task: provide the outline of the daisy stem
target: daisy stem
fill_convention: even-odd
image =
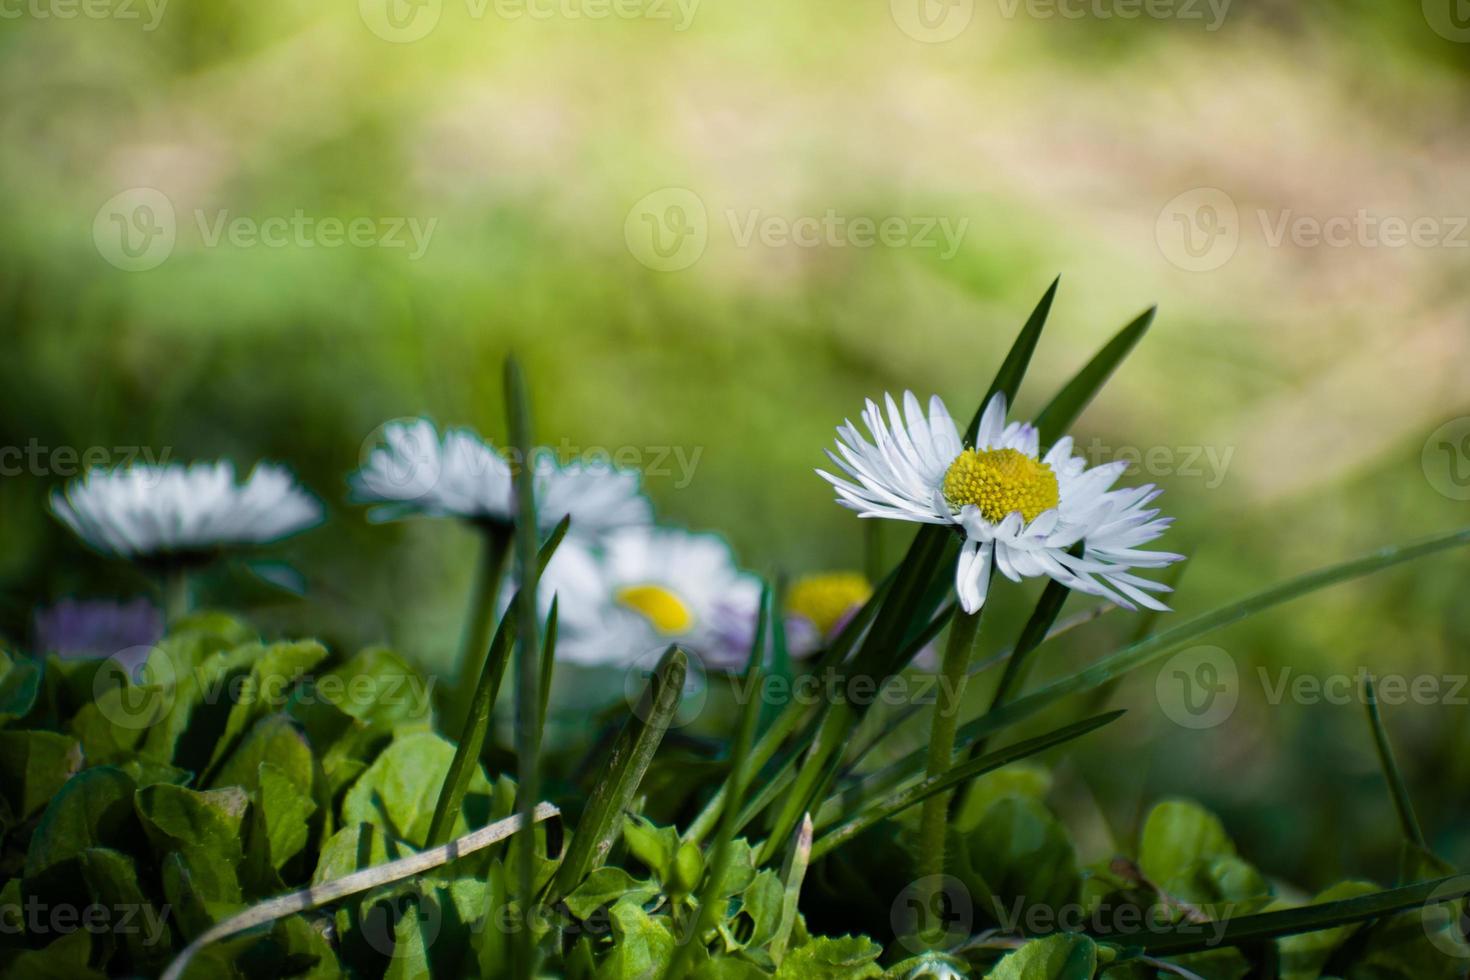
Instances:
[[[183,566],[177,565],[166,570],[162,583],[166,621],[169,626],[173,626],[191,611],[189,574]]]
[[[499,592],[512,539],[512,531],[507,527],[492,525],[481,529],[481,544],[459,656],[457,681],[452,701],[458,708],[466,706],[480,674],[495,622]]]
[[[930,777],[942,775],[951,767],[959,713],[981,615],[978,611],[972,614],[958,612],[951,624],[941,667],[938,701],[932,723],[926,774]],[[924,800],[920,821],[918,844],[918,872],[921,879],[945,874],[945,835],[947,827],[950,792],[943,792]],[[921,922],[921,936],[934,924]],[[942,887],[936,877],[931,883],[936,892]],[[939,907],[924,900],[923,908]]]

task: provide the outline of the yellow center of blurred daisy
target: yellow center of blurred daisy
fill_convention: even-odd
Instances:
[[[686,631],[693,625],[694,617],[687,605],[673,591],[658,585],[647,584],[626,587],[619,590],[616,595],[617,602],[642,615],[660,632],[666,634],[676,634]]]
[[[872,595],[872,587],[862,574],[854,572],[837,572],[804,577],[793,584],[787,594],[786,607],[789,612],[802,616],[814,624],[823,636],[829,635],[844,615],[867,600]]]
[[[948,503],[957,509],[969,504],[976,506],[987,521],[996,524],[1012,513],[1019,512],[1027,523],[1059,503],[1058,480],[1049,465],[1014,449],[977,450],[967,449],[954,460],[945,475],[942,490]]]

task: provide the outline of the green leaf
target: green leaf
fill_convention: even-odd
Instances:
[[[883,971],[875,963],[883,948],[864,936],[844,936],[838,938],[814,937],[808,942],[792,950],[785,958],[776,973],[777,980],[859,980],[882,976]]]
[[[1154,883],[1173,895],[1175,887],[1188,880],[1198,866],[1223,857],[1236,857],[1236,849],[1217,817],[1193,802],[1182,800],[1170,800],[1156,804],[1147,817],[1141,836],[1138,862],[1141,869]]]
[[[1115,335],[1063,388],[1036,417],[1035,424],[1039,431],[1040,445],[1044,450],[1065,434],[1090,401],[1106,382],[1119,363],[1127,356],[1149,328],[1157,311],[1157,307],[1150,307]]]
[[[84,770],[67,781],[45,809],[31,838],[25,860],[25,876],[32,878],[95,847],[125,849],[136,844],[140,832],[133,806],[134,782],[117,768],[102,766]]]
[[[777,935],[782,923],[784,908],[785,889],[780,877],[775,871],[766,870],[758,873],[741,894],[741,914],[748,916],[752,924],[752,929],[746,945],[757,948],[762,947]]]
[[[110,930],[107,935],[114,938],[121,936],[122,957],[108,961],[109,969],[115,976],[131,972],[154,974],[171,958],[171,936],[167,922],[168,908],[156,908],[146,897],[139,883],[137,870],[132,859],[121,852],[105,848],[88,848],[82,855],[81,870],[91,900],[109,909],[130,911],[131,928]]]
[[[321,644],[314,641],[304,641],[242,648],[233,654],[233,658],[249,660],[250,669],[232,700],[223,732],[215,743],[208,765],[210,771],[236,746],[246,730],[258,720],[283,708],[296,681],[324,659],[328,653]]]
[[[631,855],[649,869],[662,882],[669,882],[673,878],[675,861],[680,844],[677,833],[673,827],[658,826],[642,816],[628,814],[623,817],[623,838]]]
[[[92,948],[92,934],[88,930],[79,928],[56,939],[41,949],[22,951],[4,966],[8,980],[105,980],[105,975],[90,968],[88,964]]]
[[[1061,909],[1077,901],[1080,879],[1075,852],[1066,828],[1037,800],[1013,796],[1002,798],[987,810],[974,829],[952,835],[955,853],[952,866],[979,903],[987,906],[986,911],[1001,922],[1024,921],[1027,910],[1034,908]]]
[[[268,761],[260,762],[257,806],[264,824],[264,834],[271,866],[278,871],[307,845],[310,835],[309,820],[318,808],[310,795],[310,773],[294,775]],[[306,777],[304,786],[301,776]]]
[[[261,762],[269,762],[292,774],[308,774],[314,772],[314,759],[309,744],[287,716],[276,713],[261,719],[246,734],[237,747],[224,761],[208,784],[210,788],[238,786],[253,794],[259,787]]]
[[[633,901],[642,904],[658,893],[658,887],[650,882],[635,879],[621,868],[604,866],[590,873],[583,882],[563,900],[571,914],[580,919],[588,919],[601,907],[612,904],[626,895]]]
[[[554,880],[551,897],[555,899],[570,892],[588,872],[602,864],[620,832],[628,823],[623,817],[679,705],[688,666],[688,655],[676,647],[670,647],[660,660],[631,715],[627,719],[611,750],[605,773],[591,792],[581,821]],[[662,869],[655,869],[661,881],[669,882],[676,846],[660,859],[665,862]]]
[[[44,672],[38,661],[27,658],[16,659],[6,652],[0,649],[0,727],[29,714],[39,694]]]
[[[637,903],[627,900],[614,904],[609,911],[609,919],[614,938],[613,948],[601,965],[596,975],[598,980],[648,980],[661,974],[667,967],[674,949],[674,937],[663,919],[650,917]]]
[[[420,849],[426,845],[434,807],[455,755],[455,746],[432,732],[411,731],[396,737],[346,793],[341,810],[344,823],[373,823]],[[480,824],[487,815],[492,788],[477,761],[467,782],[466,802],[454,816],[449,836],[457,836]]]
[[[1097,950],[1092,940],[1081,934],[1058,933],[1044,938],[1030,941],[1001,959],[995,967],[985,975],[988,980],[1090,980],[1097,965]]]
[[[41,810],[82,766],[82,755],[79,743],[71,737],[44,731],[0,731],[0,792],[16,819],[26,820]]]
[[[241,894],[237,869],[243,859],[242,823],[249,804],[249,796],[239,786],[201,792],[166,783],[159,783],[137,790],[134,801],[140,821],[156,855],[161,859],[176,852],[185,863],[189,887],[205,902],[218,903],[240,902]]]
[[[1281,980],[1317,980],[1332,954],[1361,927],[1361,922],[1329,929],[1281,937],[1276,943]],[[1311,902],[1317,904],[1371,894],[1378,890],[1378,885],[1365,881],[1347,881],[1332,886],[1318,894]]]

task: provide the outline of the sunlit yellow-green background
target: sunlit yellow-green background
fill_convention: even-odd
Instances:
[[[503,436],[499,364],[514,349],[532,374],[539,435],[553,446],[631,450],[665,519],[726,532],[748,568],[797,574],[860,563],[862,534],[813,472],[837,424],[882,390],[942,393],[956,414],[969,413],[1026,313],[1057,273],[1063,287],[1018,408],[1033,411],[1122,323],[1157,302],[1157,325],[1076,429],[1095,460],[1138,453],[1179,522],[1165,542],[1191,555],[1174,621],[1318,564],[1467,522],[1468,507],[1436,430],[1470,413],[1468,44],[1444,5],[1177,1],[1173,16],[1100,17],[1128,0],[1048,5],[1024,0],[733,2],[432,2],[368,0],[142,3],[106,17],[56,17],[66,0],[24,0],[0,18],[0,330],[0,446],[165,448],[175,458],[283,459],[329,505],[329,523],[272,551],[306,575],[305,602],[223,578],[206,600],[244,608],[269,631],[321,633],[340,646],[387,640],[430,667],[452,658],[473,562],[473,541],[448,523],[370,527],[345,499],[345,479],[383,420],[421,414]],[[1131,714],[1061,770],[1059,794],[1078,833],[1131,824],[1143,799],[1190,793],[1223,811],[1247,854],[1308,888],[1348,873],[1390,877],[1395,825],[1358,705],[1270,704],[1255,666],[1321,676],[1358,668],[1450,678],[1470,670],[1469,557],[1456,553],[1319,595],[1212,638],[1240,664],[1239,706],[1220,727],[1194,732],[1166,718],[1147,669],[1114,696]],[[45,495],[71,475],[51,458],[0,478],[0,626],[24,647],[35,608],[65,596],[144,595],[148,581],[82,550],[44,511]],[[1399,706],[1386,712],[1427,831],[1447,857],[1467,857],[1464,702]],[[296,216],[433,223],[425,248],[214,241],[217,223]],[[828,216],[964,226],[956,247],[743,238],[750,221]],[[176,241],[160,265],[119,269],[109,209],[136,202],[140,187],[162,195],[174,212]],[[1328,244],[1279,229],[1358,217],[1430,220],[1433,241]],[[705,248],[668,263],[651,252],[646,223],[689,201]],[[1048,654],[1037,676],[1095,658],[1131,631],[1128,614],[1113,614]],[[1035,589],[999,588],[987,638],[1008,643]],[[1177,215],[1201,235],[1224,219],[1239,236],[1190,255]],[[909,531],[890,526],[884,543],[895,556]]]

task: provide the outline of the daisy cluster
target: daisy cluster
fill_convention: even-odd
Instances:
[[[559,600],[557,659],[584,665],[629,666],[644,655],[677,643],[700,655],[708,666],[723,668],[743,667],[749,651],[748,639],[760,599],[760,580],[738,568],[728,545],[720,536],[657,525],[638,471],[586,459],[561,462],[551,450],[540,449],[530,459],[540,534],[549,533],[565,516],[570,518],[569,530],[540,578],[539,600],[546,610],[554,596]],[[414,515],[453,517],[488,528],[512,526],[516,515],[513,458],[471,430],[457,427],[440,434],[429,420],[390,423],[351,482],[355,499],[372,505],[371,518],[384,521]]]
[[[1179,554],[1144,549],[1171,524],[1152,504],[1161,491],[1152,486],[1114,488],[1127,464],[1088,466],[1067,437],[1043,448],[1036,426],[1006,419],[1006,398],[995,395],[981,416],[973,445],[967,446],[941,399],[933,397],[926,412],[912,392],[901,403],[886,395],[883,409],[870,399],[861,415],[867,434],[846,421],[829,456],[839,472],[816,471],[835,488],[838,502],[865,517],[949,526],[962,542],[953,578],[960,607],[971,614],[983,607],[994,572],[1014,581],[1043,576],[1127,608],[1166,609],[1157,597],[1169,587],[1135,573],[1180,560]],[[586,665],[629,665],[676,642],[718,669],[738,669],[746,663],[758,616],[761,582],[738,567],[723,537],[658,525],[637,471],[589,461],[562,462],[543,448],[530,457],[540,536],[569,516],[571,528],[541,577],[543,607],[559,598],[558,658]],[[94,470],[52,496],[52,512],[90,545],[105,554],[167,564],[284,538],[321,521],[322,505],[277,464],[261,463],[241,482],[228,462]],[[516,521],[513,457],[469,428],[439,429],[425,418],[386,424],[349,481],[353,500],[368,505],[370,520],[387,521],[416,516],[458,519],[475,528],[510,533]],[[799,579],[785,599],[788,648],[798,658],[822,648],[873,592],[871,583],[854,572]]]

